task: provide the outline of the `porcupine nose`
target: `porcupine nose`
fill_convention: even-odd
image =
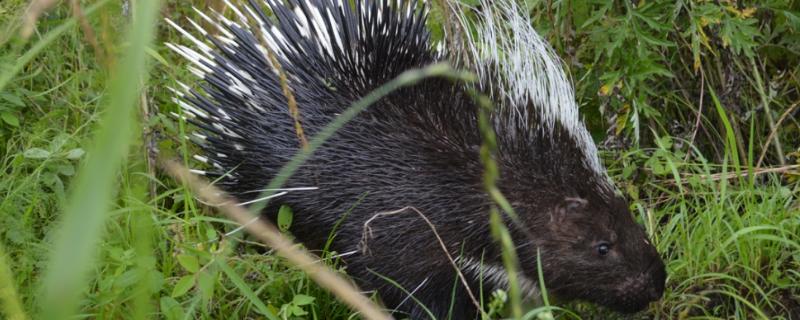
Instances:
[[[666,274],[665,267],[662,261],[660,259],[653,263],[650,267],[646,273],[650,275],[650,284],[645,292],[649,301],[655,301],[661,298],[663,294],[665,288]]]

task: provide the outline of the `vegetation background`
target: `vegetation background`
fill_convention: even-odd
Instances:
[[[0,317],[12,319],[77,317],[109,319],[186,318],[349,319],[357,316],[298,270],[242,232],[232,232],[237,226],[197,201],[185,186],[155,168],[154,149],[166,157],[182,157],[187,163],[192,150],[181,138],[189,128],[165,115],[177,109],[167,88],[190,78],[184,61],[165,48],[163,42],[186,42],[161,20],[165,16],[186,25],[185,17],[198,17],[191,7],[223,9],[222,0],[164,1],[42,1],[2,0],[0,4],[0,239]],[[570,69],[584,118],[602,149],[605,164],[667,261],[669,277],[664,298],[633,318],[680,319],[800,319],[800,99],[800,1],[785,0],[751,1],[525,0],[537,29],[551,42]],[[603,318],[624,317],[590,305],[573,303],[554,313],[556,318]],[[429,24],[436,38],[442,35],[443,14],[434,5]],[[331,253],[322,253],[328,263],[337,267]]]

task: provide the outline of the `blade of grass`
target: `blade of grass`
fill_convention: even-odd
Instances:
[[[713,87],[709,86],[709,92],[712,98],[712,100],[720,118],[723,123],[726,133],[727,149],[726,154],[729,154],[734,166],[734,171],[741,179],[741,165],[739,161],[739,156],[740,152],[737,146],[735,133],[723,106],[719,100]]]
[[[493,110],[493,106],[489,98],[474,91],[469,92],[479,107],[478,112],[478,126],[483,140],[480,149],[480,158],[484,168],[483,177],[484,187],[494,202],[489,210],[490,216],[490,229],[493,237],[500,247],[502,260],[508,277],[510,306],[513,319],[520,319],[522,315],[522,296],[518,276],[519,265],[518,258],[512,239],[498,211],[498,207],[518,226],[522,225],[513,208],[496,185],[499,178],[499,169],[494,157],[497,149],[497,139],[490,120]],[[525,230],[523,226],[520,230]]]
[[[133,310],[131,319],[140,320],[148,319],[153,310],[151,299],[154,290],[150,276],[155,270],[155,264],[156,258],[153,254],[153,233],[154,227],[151,215],[151,209],[148,205],[148,183],[150,179],[141,174],[131,174],[124,178],[128,183],[125,189],[125,207],[130,208],[129,215],[135,253],[136,272],[138,281],[136,285],[132,300]],[[134,172],[147,172],[144,163],[137,165]]]
[[[72,28],[76,24],[78,19],[75,17],[71,17],[62,24],[46,34],[23,55],[16,59],[15,63],[6,71],[0,74],[0,91],[4,89],[7,84],[35,57],[52,42],[64,33]],[[88,7],[84,12],[84,16],[87,17],[91,16],[95,11],[111,1],[109,0],[101,0],[96,3]]]
[[[257,296],[247,284],[239,276],[225,261],[219,259],[215,261],[217,265],[234,284],[238,288],[242,295],[244,295],[256,309],[259,313],[271,320],[278,320],[277,316],[270,311],[267,307]]]
[[[0,308],[7,319],[14,320],[23,320],[28,319],[22,306],[19,296],[15,287],[15,281],[10,267],[7,260],[4,246],[0,243]]]
[[[518,275],[519,265],[516,250],[512,239],[496,208],[493,208],[490,212],[490,226],[493,237],[499,244],[501,248],[501,256],[507,274],[509,287],[509,293],[511,312],[514,319],[518,319],[522,318],[522,296],[519,283]]]
[[[65,207],[63,219],[56,232],[54,244],[42,283],[42,294],[39,301],[42,309],[41,319],[62,319],[76,313],[80,296],[87,290],[87,271],[93,267],[95,249],[101,237],[113,193],[117,172],[127,152],[133,136],[135,122],[134,107],[143,80],[147,75],[147,56],[144,51],[153,39],[159,6],[158,0],[142,0],[134,14],[134,19],[128,30],[128,39],[131,44],[120,61],[109,84],[109,94],[88,158],[79,171],[71,194]]]
[[[750,57],[749,61],[752,68],[753,75],[756,81],[756,85],[755,88],[759,95],[762,105],[765,110],[764,114],[766,115],[767,121],[771,131],[777,131],[777,125],[773,117],[770,105],[770,99],[765,89],[761,74],[758,69],[754,58]],[[783,152],[783,148],[778,135],[774,135],[772,141],[778,160],[781,165],[785,165],[785,157]]]

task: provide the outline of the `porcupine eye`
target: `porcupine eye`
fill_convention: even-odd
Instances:
[[[609,253],[610,249],[610,244],[606,242],[602,242],[596,246],[597,253],[601,256],[604,256]]]

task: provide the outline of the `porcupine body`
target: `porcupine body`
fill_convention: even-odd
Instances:
[[[492,201],[484,189],[479,151],[482,141],[477,122],[477,105],[467,93],[467,85],[440,78],[430,78],[387,95],[351,121],[322,146],[286,183],[286,193],[270,201],[264,215],[273,218],[278,206],[289,205],[295,212],[291,231],[310,248],[321,249],[338,220],[342,219],[330,249],[341,254],[349,273],[364,289],[376,290],[388,308],[412,318],[470,319],[478,313],[440,244],[437,233],[475,293],[507,288],[508,280],[489,228],[488,213]],[[217,184],[246,204],[259,200],[256,196],[302,146],[277,72],[269,62],[270,51],[279,62],[298,105],[299,121],[306,136],[311,137],[357,100],[405,71],[452,59],[457,54],[434,50],[425,26],[426,13],[412,1],[356,1],[353,7],[346,1],[315,0],[282,2],[271,0],[229,6],[233,21],[217,13],[197,11],[215,30],[208,32],[192,21],[201,37],[196,38],[176,24],[170,23],[191,40],[192,46],[168,45],[193,63],[190,70],[202,80],[193,90],[184,84],[176,93],[185,118],[199,128],[190,137],[205,151],[194,158],[208,165],[197,172],[218,180]],[[595,145],[579,119],[571,87],[556,57],[511,0],[483,4],[476,33],[471,37],[459,65],[471,68],[481,78],[476,88],[491,96],[498,107],[491,117],[498,147],[496,158],[500,171],[499,186],[518,214],[521,224],[507,222],[521,263],[520,283],[526,296],[536,297],[536,252],[541,255],[544,278],[549,291],[566,299],[587,300],[622,311],[638,311],[660,296],[664,286],[664,266],[642,229],[634,222],[624,200],[616,194],[596,156]],[[436,234],[419,214],[428,218],[435,227]],[[408,207],[413,208],[392,214],[380,214]]]

